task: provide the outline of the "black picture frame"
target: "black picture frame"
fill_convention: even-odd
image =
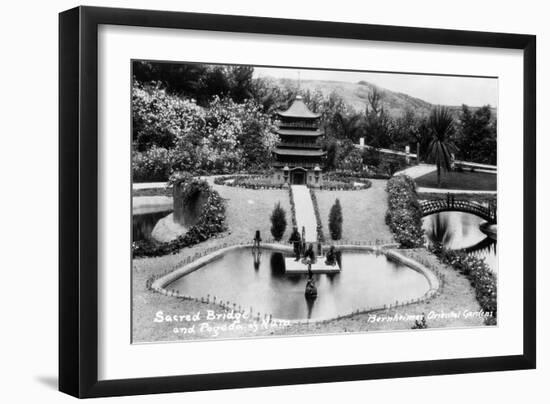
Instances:
[[[77,397],[96,397],[314,383],[525,369],[533,369],[536,365],[536,164],[535,158],[536,136],[536,36],[527,35],[343,23],[175,12],[87,7],[78,7],[59,14],[59,313],[59,390]],[[524,64],[523,91],[524,202],[523,270],[523,355],[491,357],[290,369],[98,381],[98,140],[97,136],[98,124],[98,28],[99,24],[269,34],[430,44],[519,49],[523,51]]]

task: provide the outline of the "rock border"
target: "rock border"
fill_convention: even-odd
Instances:
[[[251,317],[258,320],[263,319],[270,322],[283,322],[290,325],[323,323],[334,320],[350,317],[354,315],[375,312],[420,303],[433,297],[440,291],[441,283],[438,277],[432,270],[415,260],[407,257],[395,250],[396,244],[372,245],[341,244],[336,247],[341,251],[362,251],[373,252],[377,254],[383,254],[387,257],[404,265],[422,274],[427,279],[430,289],[419,298],[404,302],[396,302],[396,304],[386,304],[382,306],[359,309],[347,314],[334,317],[314,319],[279,319],[267,314],[254,316],[251,309]],[[236,305],[229,302],[220,302],[212,301],[208,298],[181,295],[178,291],[165,289],[169,284],[182,277],[199,269],[209,263],[221,258],[225,254],[231,251],[244,248],[253,248],[253,243],[241,243],[222,247],[206,254],[174,270],[163,275],[151,282],[148,286],[150,290],[168,296],[216,304],[224,309],[235,310]],[[292,253],[293,247],[276,243],[265,243],[260,247],[265,250]]]

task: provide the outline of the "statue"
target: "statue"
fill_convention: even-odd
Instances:
[[[313,277],[309,277],[307,281],[305,291],[305,295],[306,299],[315,299],[317,296],[317,289],[315,285],[315,281],[314,281]]]
[[[332,245],[326,255],[325,264],[331,266],[332,266],[336,265],[337,261],[336,262],[337,259],[336,254],[335,247]]]

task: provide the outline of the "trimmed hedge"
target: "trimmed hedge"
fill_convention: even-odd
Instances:
[[[293,195],[292,188],[290,187],[288,188],[289,194],[289,198],[291,209],[291,217],[292,225],[293,227],[297,227],[296,212],[295,203]]]
[[[325,241],[325,237],[320,213],[318,203],[315,192],[313,188],[309,188],[309,190],[313,205],[316,219],[317,227],[317,237],[319,242],[323,242]]]
[[[416,248],[424,246],[425,242],[422,226],[422,212],[417,195],[414,180],[407,176],[399,175],[390,179],[387,184],[386,189],[388,196],[388,210],[386,214],[386,223],[394,235],[395,240],[404,248]]]
[[[384,173],[377,173],[370,171],[365,171],[340,170],[336,170],[327,173],[327,178],[335,180],[339,180],[352,179],[359,181],[364,181],[370,179],[390,179],[391,175]]]
[[[444,249],[440,244],[429,247],[430,249],[439,259],[443,263],[451,266],[465,276],[470,282],[475,289],[476,297],[483,311],[494,315],[485,319],[485,325],[496,325],[497,307],[497,281],[495,275],[488,266],[483,259],[470,255],[464,251]]]
[[[331,236],[332,240],[337,240],[341,239],[342,235],[342,227],[343,219],[342,210],[339,199],[336,199],[334,205],[331,207],[329,215],[329,229]]]
[[[282,238],[287,227],[286,214],[285,210],[282,207],[279,201],[275,206],[270,218],[272,225],[270,230],[273,237],[276,241],[280,241]]]
[[[219,193],[211,188],[206,181],[185,176],[174,180],[175,181],[185,182],[183,194],[190,194],[197,190],[205,193],[207,198],[197,223],[193,226],[184,234],[172,241],[165,243],[160,243],[149,240],[141,240],[132,243],[132,249],[133,257],[146,257],[159,256],[174,253],[185,247],[194,245],[206,240],[215,235],[227,230],[225,219],[225,204]]]

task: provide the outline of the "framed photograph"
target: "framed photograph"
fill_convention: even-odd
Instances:
[[[60,132],[60,259],[59,390],[79,398],[524,369],[536,367],[535,167],[536,37],[525,35],[157,11],[80,7],[60,13]]]

